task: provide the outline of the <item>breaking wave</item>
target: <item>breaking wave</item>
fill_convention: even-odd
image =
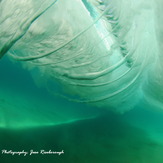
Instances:
[[[1,59],[5,55],[14,60],[22,62],[23,66],[29,69],[36,80],[37,84],[41,83],[53,94],[57,94],[54,84],[58,83],[63,92],[61,96],[77,102],[87,103],[95,106],[102,107],[119,112],[124,112],[131,109],[140,101],[144,101],[162,109],[163,97],[163,93],[162,42],[162,34],[163,29],[161,23],[163,19],[161,15],[161,1],[146,1],[141,0],[137,2],[132,0],[67,0],[36,0],[26,0],[22,1],[12,0],[2,0],[0,3],[0,54]],[[35,73],[30,70],[35,69]]]

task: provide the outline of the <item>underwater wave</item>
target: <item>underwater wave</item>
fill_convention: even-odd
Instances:
[[[37,80],[37,84],[41,83],[53,94],[59,94],[55,89],[56,82],[60,86],[63,97],[79,102],[86,103],[116,111],[121,113],[131,109],[141,100],[157,107],[162,108],[163,98],[163,82],[162,53],[163,49],[162,42],[162,34],[163,29],[161,23],[163,19],[161,8],[162,4],[161,0],[142,1],[122,0],[56,0],[25,0],[21,1],[13,0],[1,0],[0,5],[0,57],[7,56],[13,60],[19,61],[31,72],[33,77]]]

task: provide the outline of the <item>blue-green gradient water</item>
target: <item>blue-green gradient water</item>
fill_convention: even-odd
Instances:
[[[5,163],[79,163],[163,163],[163,70],[162,66],[163,60],[162,54],[163,48],[163,34],[162,0],[156,0],[147,1],[119,0],[19,0],[0,0],[0,162]],[[20,154],[27,151],[26,155]],[[40,152],[46,150],[46,154]],[[35,153],[31,154],[31,151],[35,151]],[[61,152],[60,155],[56,152]]]
[[[30,152],[31,148],[35,151],[46,150],[59,151],[64,150],[64,155],[42,155],[42,154],[22,156],[22,155],[1,154],[1,159],[3,163],[14,162],[38,162],[77,163],[88,163],[92,162],[97,163],[160,163],[163,161],[163,138],[163,112],[150,107],[140,103],[132,110],[123,114],[116,114],[105,109],[92,107],[82,104],[70,102],[60,97],[51,96],[45,89],[37,87],[34,82],[29,71],[24,70],[18,63],[13,63],[7,58],[3,58],[0,65],[0,74],[1,78],[0,83],[0,110],[1,108],[0,123],[1,127],[0,132],[0,146],[1,150],[5,149],[15,151],[20,151],[24,150]]]

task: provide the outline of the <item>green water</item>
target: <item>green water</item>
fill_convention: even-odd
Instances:
[[[16,151],[20,151],[24,150],[29,152],[32,148],[35,151],[45,150],[60,151],[64,150],[64,154],[59,156],[57,155],[34,155],[20,156],[1,155],[1,159],[5,162],[48,162],[57,162],[61,163],[68,162],[73,163],[77,162],[84,163],[92,162],[99,163],[101,162],[106,163],[110,162],[113,163],[142,163],[146,162],[153,163],[153,162],[160,163],[163,161],[162,151],[163,149],[162,142],[158,139],[152,137],[150,136],[159,131],[149,132],[146,131],[145,126],[141,127],[135,127],[132,123],[132,125],[126,121],[123,116],[119,116],[112,114],[106,113],[105,116],[101,116],[97,118],[88,120],[83,120],[67,124],[59,125],[58,126],[36,127],[29,129],[14,130],[6,129],[1,129],[0,134],[1,132],[1,148],[4,149]],[[163,130],[159,130],[160,134]],[[162,138],[162,133],[159,137]]]
[[[3,150],[21,151],[23,150],[29,152],[27,156],[21,155],[1,154],[0,160],[4,163],[11,162],[26,162],[40,162],[77,163],[89,163],[91,162],[98,163],[162,163],[163,159],[162,150],[163,152],[163,112],[150,107],[142,103],[139,104],[132,110],[123,114],[116,114],[101,108],[96,108],[77,103],[70,102],[60,97],[54,97],[52,96],[42,88],[38,88],[34,83],[29,72],[21,68],[18,64],[14,64],[5,58],[1,64],[0,75],[1,73],[0,90],[0,107],[1,111],[0,120],[1,129],[0,130],[0,149]],[[34,155],[30,155],[30,150],[38,151],[43,150],[61,151],[64,150],[64,154],[60,155],[44,155],[40,154]]]
[[[106,0],[102,1],[90,0],[36,0],[26,0],[22,1],[12,0],[0,0],[0,114],[0,162],[5,163],[100,163],[163,163],[163,98],[162,45],[162,4],[161,0],[144,1],[120,0]],[[36,153],[31,154],[31,150]],[[44,151],[48,152],[43,154]]]

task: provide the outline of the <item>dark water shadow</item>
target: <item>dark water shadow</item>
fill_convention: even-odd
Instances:
[[[47,151],[51,150],[54,151],[59,151],[64,150],[64,154],[60,155],[44,155],[40,154],[34,155],[20,156],[16,155],[4,154],[0,153],[0,158],[1,162],[6,163],[28,163],[26,162],[35,163],[53,162],[60,163],[163,163],[162,146],[157,143],[149,138],[146,132],[138,128],[132,126],[124,121],[121,115],[117,115],[109,113],[94,119],[84,120],[62,125],[38,128],[34,128],[21,130],[14,130],[0,129],[0,150],[6,149],[7,150],[20,151],[24,150],[29,152],[32,149],[36,151],[39,151],[43,149]]]

